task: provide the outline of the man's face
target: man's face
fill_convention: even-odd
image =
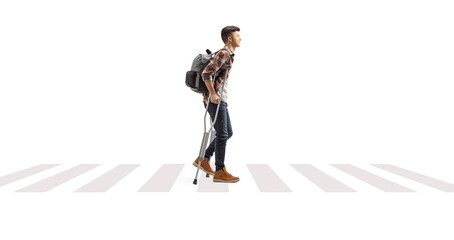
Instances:
[[[231,38],[232,42],[232,45],[235,47],[240,47],[241,42],[241,38],[238,31],[236,31],[232,33],[231,37],[228,38]]]

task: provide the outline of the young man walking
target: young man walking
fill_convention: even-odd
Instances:
[[[215,56],[206,67],[202,73],[202,77],[209,91],[209,94],[204,95],[204,105],[207,106],[209,97],[210,103],[208,106],[208,111],[213,121],[219,104],[218,116],[214,126],[216,133],[216,137],[206,150],[205,157],[201,164],[200,168],[205,172],[214,175],[213,182],[238,182],[239,178],[234,176],[227,172],[224,163],[227,140],[231,137],[233,133],[229,115],[227,102],[228,98],[228,78],[234,59],[234,52],[237,47],[240,47],[241,39],[239,34],[240,28],[233,26],[228,26],[222,29],[221,34],[222,39],[225,45]],[[209,161],[215,152],[215,159],[216,173],[211,169]],[[193,163],[194,166],[198,166],[198,158]]]

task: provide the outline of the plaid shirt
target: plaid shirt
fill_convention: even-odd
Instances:
[[[224,48],[220,49],[210,62],[206,67],[202,73],[202,77],[203,81],[212,81],[215,79],[214,87],[216,92],[219,94],[219,92],[222,82],[228,81],[228,76],[230,72],[234,59],[234,54],[230,52],[230,50],[226,45]],[[207,101],[208,97],[208,94],[204,94],[204,101]],[[226,86],[223,87],[226,88]]]

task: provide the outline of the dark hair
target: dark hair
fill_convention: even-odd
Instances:
[[[227,26],[223,28],[221,32],[221,36],[224,43],[227,43],[228,39],[228,37],[232,35],[233,32],[240,31],[240,28],[236,26]]]

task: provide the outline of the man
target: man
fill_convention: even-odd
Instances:
[[[216,137],[206,150],[205,157],[201,164],[200,169],[209,174],[214,175],[213,182],[238,182],[239,178],[231,175],[225,168],[224,161],[227,141],[233,134],[227,106],[228,94],[228,76],[234,60],[234,52],[237,47],[240,47],[241,39],[239,34],[240,28],[233,26],[227,26],[221,30],[221,37],[225,45],[214,57],[206,67],[202,73],[202,77],[209,91],[209,94],[204,95],[204,102],[205,108],[208,103],[208,96],[211,103],[208,106],[208,111],[213,121],[214,119],[218,105],[220,105],[217,120],[214,126],[216,133]],[[212,171],[209,162],[215,152],[215,160],[216,172]],[[198,166],[199,161],[196,159],[192,165]]]

